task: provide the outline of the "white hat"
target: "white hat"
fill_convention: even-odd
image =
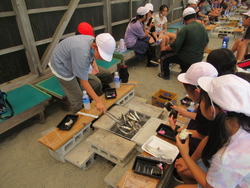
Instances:
[[[248,116],[250,116],[250,83],[243,79],[235,75],[231,74],[227,74],[227,75],[220,76],[216,78],[207,77],[203,77],[198,80],[198,82],[201,88],[207,92],[212,101],[214,101],[218,106],[224,110],[231,111],[239,113],[242,113]]]
[[[151,11],[153,11],[154,8],[153,5],[154,4],[148,3],[145,5],[145,9],[146,8]]]
[[[138,8],[137,11],[137,15],[146,15],[149,11],[150,10],[142,6]]]
[[[197,4],[198,3],[197,0],[188,0],[188,4]]]
[[[108,33],[103,33],[98,35],[97,34],[96,41],[96,42],[98,49],[99,52],[101,57],[106,61],[109,61],[109,63],[112,59],[116,44],[116,43],[113,37]]]
[[[205,62],[197,62],[199,63],[195,63],[190,66],[186,73],[183,73],[178,76],[178,80],[183,83],[189,84],[197,86],[198,84],[198,79],[202,77],[210,77],[214,78],[218,76],[218,74],[217,70],[212,64]]]
[[[185,17],[189,15],[194,14],[196,13],[194,9],[195,8],[189,7],[187,8],[183,11],[183,17]]]
[[[242,14],[250,17],[250,11],[249,11],[245,13],[242,13]]]

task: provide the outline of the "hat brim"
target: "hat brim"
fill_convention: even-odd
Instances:
[[[208,87],[210,83],[214,78],[210,77],[202,77],[198,79],[198,83],[201,88],[205,91],[207,92],[208,91]]]
[[[186,73],[181,73],[180,76],[179,74],[177,78],[179,82],[187,84],[191,84],[190,83],[186,78],[185,75],[186,77]]]
[[[110,62],[111,61],[113,57],[113,52],[112,54],[108,54],[103,51],[98,45],[97,43],[99,53],[103,60],[108,61],[106,62]]]
[[[250,15],[246,13],[242,13],[242,15],[245,15],[250,17]]]

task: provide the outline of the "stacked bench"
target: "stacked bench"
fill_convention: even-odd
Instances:
[[[78,119],[70,131],[65,131],[55,128],[50,131],[39,139],[39,142],[49,148],[49,152],[51,156],[58,160],[62,162],[66,162],[67,161],[71,163],[76,166],[85,170],[88,169],[95,159],[95,152],[91,151],[87,148],[86,138],[93,132],[91,127],[92,123],[95,119],[94,117],[82,115],[79,115]],[[117,89],[117,98],[113,99],[106,100],[104,94],[100,97],[104,104],[107,109],[115,104],[120,105],[124,104],[134,97],[134,89],[135,85],[121,85],[121,88]],[[97,116],[101,116],[101,112],[97,110],[94,103],[91,103],[91,110],[86,111],[82,108],[81,112],[86,113]],[[137,84],[137,82],[130,81],[131,84]]]

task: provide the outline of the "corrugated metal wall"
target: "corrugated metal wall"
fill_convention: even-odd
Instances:
[[[19,77],[29,74],[30,70],[25,53],[25,51],[17,24],[16,17],[10,0],[0,0],[0,31],[1,35],[0,50],[0,84],[4,83]],[[38,42],[37,47],[40,60],[50,42],[40,42],[46,40],[52,37],[60,21],[66,10],[62,8],[68,6],[71,0],[25,0],[29,16],[31,26],[34,36],[35,41]],[[89,23],[95,27],[99,27],[95,32],[96,35],[105,32],[105,28],[104,14],[105,14],[103,5],[84,8],[86,7],[76,9],[63,35],[75,32],[78,24],[84,21]],[[116,40],[124,37],[125,30],[127,26],[127,22],[124,23],[125,20],[130,18],[130,2],[125,0],[118,1],[112,0],[110,1],[111,11],[111,22],[122,22],[113,25],[111,30],[112,34]],[[143,6],[149,1],[143,0],[132,0],[132,16],[136,16],[136,10],[139,6]],[[166,4],[170,7],[170,1],[158,0],[152,0],[151,3],[153,3],[156,11],[158,11],[162,3]],[[81,0],[78,5],[86,5],[96,3],[102,3],[102,0]],[[48,10],[56,7],[61,7],[61,9],[57,10],[36,13],[34,10],[45,8]],[[181,17],[181,13],[180,15],[176,15],[177,19]],[[169,15],[167,20],[170,20],[171,15]],[[15,48],[10,53],[9,49]],[[103,28],[98,26],[104,26]]]

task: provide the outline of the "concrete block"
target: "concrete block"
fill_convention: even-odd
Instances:
[[[84,170],[86,170],[94,163],[95,159],[95,153],[92,151],[88,149],[88,144],[85,138],[85,140],[82,141],[73,149],[66,155],[65,156],[65,160],[80,168],[81,168]]]
[[[106,115],[102,115],[104,116],[101,116],[98,120],[93,123],[93,127],[96,128],[98,128],[106,130],[110,129],[115,123],[115,121],[110,118]],[[116,117],[118,118],[121,117],[121,114],[125,114],[130,110],[121,106],[117,106],[117,105],[113,107],[108,111],[110,112]]]
[[[151,117],[144,125],[134,136],[131,140],[132,141],[136,143],[137,145],[141,147],[150,137],[157,134],[156,132],[155,132],[157,128],[158,128],[161,123],[165,123],[167,121],[162,120],[157,118]]]
[[[106,183],[110,186],[114,188],[118,188],[117,187],[118,182],[122,179],[125,174],[133,165],[135,157],[136,156],[140,154],[139,152],[136,152],[133,159],[128,162],[124,167],[122,167],[118,165],[115,166],[104,179],[105,183]]]
[[[116,104],[122,106],[125,104],[134,97],[134,89],[133,89],[125,95],[123,96],[125,97],[123,97],[114,104]]]
[[[85,138],[92,132],[91,123],[90,123],[87,125],[76,134],[69,140],[59,148],[55,151],[57,153],[63,156],[64,156],[70,151]]]
[[[64,156],[60,154],[59,154],[56,152],[50,149],[49,148],[49,152],[52,157],[59,161],[64,162],[65,162]]]
[[[134,101],[133,103],[131,102],[130,104],[130,102],[124,105],[125,108],[130,108],[128,109],[134,110],[138,112],[142,113],[149,116],[158,118],[163,112],[163,108],[161,108],[151,105],[152,104],[143,103],[139,101]]]
[[[142,98],[137,96],[135,96],[127,103],[134,103],[135,101],[143,103],[147,103],[147,99]]]
[[[88,137],[86,141],[88,142],[90,150],[100,155],[118,165],[123,166],[131,159],[132,155],[135,151],[134,147],[135,148],[136,144],[130,141],[116,135],[105,130],[99,129],[89,137]]]

